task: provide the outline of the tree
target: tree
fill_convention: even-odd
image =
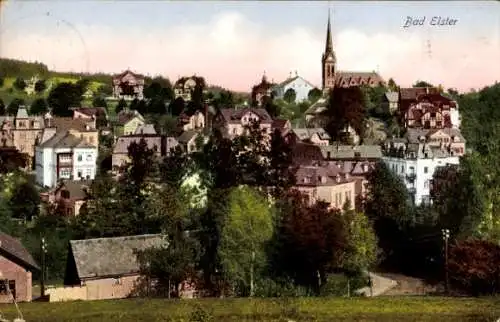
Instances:
[[[364,86],[361,88],[365,95],[366,109],[369,115],[374,117],[383,118],[390,117],[390,115],[384,115],[386,114],[382,106],[382,100],[387,90],[384,86],[378,86],[374,87],[370,86]]]
[[[354,129],[359,136],[362,137],[364,132],[365,124],[365,105],[366,107],[365,97],[362,91],[359,87],[353,87],[345,88],[337,87],[330,91],[327,110],[323,114],[327,120],[326,130],[335,142],[344,138],[346,132],[350,126]]]
[[[26,87],[27,85],[23,78],[19,77],[17,77],[13,84],[13,87],[18,90],[21,91],[23,91]]]
[[[388,88],[392,91],[399,91],[399,87],[394,80],[395,79],[390,78],[388,81],[388,85],[387,83]]]
[[[267,186],[271,188],[273,196],[278,199],[286,192],[294,186],[296,182],[296,173],[297,169],[293,164],[293,152],[291,147],[285,140],[280,130],[276,129],[271,136],[270,148],[267,154],[269,161],[268,172],[266,175]]]
[[[0,194],[0,231],[10,235],[15,231],[15,224],[12,219],[12,211],[10,207],[9,208],[9,204],[8,200]]]
[[[150,100],[147,107],[147,111],[150,113],[155,114],[165,114],[166,112],[166,107],[165,103],[162,99],[158,98],[155,97]]]
[[[48,105],[45,99],[43,98],[39,98],[34,101],[33,102],[30,108],[30,114],[37,115],[41,115],[47,112],[48,112]]]
[[[414,88],[421,87],[433,87],[435,86],[425,81],[419,80],[413,85]]]
[[[64,82],[59,84],[51,90],[48,96],[47,101],[52,110],[52,114],[55,116],[67,117],[72,116],[72,110],[69,109],[72,107],[80,107],[84,90],[85,81],[80,82],[77,84],[73,84],[68,82]]]
[[[178,116],[184,111],[185,107],[185,102],[183,98],[181,97],[177,97],[177,98],[173,100],[170,104],[168,109],[171,114],[175,116]]]
[[[0,116],[2,116],[6,114],[6,110],[4,102],[0,97]]]
[[[35,92],[39,94],[40,93],[44,92],[47,87],[46,85],[46,81],[44,80],[38,80],[35,84],[34,88]]]
[[[258,192],[253,189],[246,186],[242,186],[232,190],[229,196],[229,207],[226,221],[222,229],[219,253],[224,271],[224,275],[229,282],[237,289],[236,293],[240,295],[246,295],[253,296],[255,293],[255,282],[262,273],[266,267],[266,247],[273,234],[273,222],[270,209],[266,199]]]
[[[368,183],[367,194],[363,203],[364,211],[368,218],[372,221],[379,240],[379,246],[384,251],[386,256],[390,257],[394,253],[394,249],[399,245],[404,238],[403,229],[414,222],[414,218],[411,209],[410,197],[404,184],[383,162],[379,162],[371,172],[367,176]]]
[[[116,114],[117,114],[126,108],[127,108],[127,103],[123,98],[121,99],[120,100],[116,106],[115,110]]]
[[[264,108],[269,114],[273,119],[279,117],[281,111],[281,107],[279,105],[275,104],[272,98],[268,96],[264,96],[262,99],[262,105]]]
[[[347,211],[343,216],[346,221],[346,225],[348,231],[347,244],[345,256],[341,267],[346,271],[351,273],[358,274],[371,268],[377,263],[378,255],[377,237],[369,219],[362,213],[354,211]]]
[[[448,267],[451,285],[458,289],[474,296],[483,295],[492,295],[500,293],[500,247],[497,243],[478,240],[466,240],[458,243],[449,248],[449,263]]]
[[[212,103],[216,109],[227,108],[234,108],[235,103],[235,99],[233,94],[231,91],[227,90],[222,90],[218,93],[217,97],[212,100]]]
[[[282,199],[278,205],[280,212],[277,231],[274,239],[273,264],[275,274],[289,276],[299,285],[307,287],[315,294],[319,294],[321,287],[326,284],[328,274],[340,268],[344,255],[347,235],[345,225],[339,210],[332,210],[327,203],[319,201],[310,206],[304,195],[297,191],[291,191],[287,197]]]
[[[310,90],[308,94],[308,100],[312,103],[314,103],[320,99],[322,95],[322,91],[321,90],[317,88],[314,88]]]
[[[284,93],[284,100],[289,104],[295,102],[296,98],[296,93],[294,89],[290,88]]]
[[[97,96],[93,98],[92,105],[94,107],[100,107],[106,109],[107,109],[107,105],[106,101],[103,97]]]
[[[6,110],[8,116],[15,116],[17,113],[18,109],[22,106],[24,106],[25,103],[23,99],[15,98],[9,103],[9,104]]]
[[[29,156],[25,153],[21,153],[17,150],[13,151],[9,149],[5,150],[0,148],[0,174],[9,173],[26,167],[28,163]]]
[[[0,87],[1,89],[4,85],[4,79],[1,75],[0,77]]]
[[[17,219],[22,219],[26,222],[31,220],[39,214],[40,195],[38,191],[32,182],[28,181],[24,181],[15,187],[10,200],[9,199],[9,204],[13,214]]]

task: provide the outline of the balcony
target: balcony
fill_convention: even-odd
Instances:
[[[411,183],[413,183],[414,182],[416,178],[416,174],[414,173],[408,173],[410,174],[406,174],[406,180]]]

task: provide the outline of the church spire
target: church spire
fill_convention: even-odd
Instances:
[[[326,39],[325,54],[328,54],[333,52],[333,48],[331,30],[330,13],[330,9],[328,12],[327,32]]]

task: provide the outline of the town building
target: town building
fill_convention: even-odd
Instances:
[[[323,201],[329,203],[331,208],[342,209],[347,202],[352,210],[355,208],[356,196],[356,180],[350,177],[349,173],[344,173],[341,169],[336,166],[313,165],[311,166],[300,166],[297,171],[296,178],[297,179],[295,188],[306,195],[310,203],[314,203],[317,201]]]
[[[190,102],[193,98],[192,96],[194,92],[197,85],[201,87],[205,94],[205,82],[203,78],[195,76],[189,77],[182,77],[178,79],[175,83],[173,87],[174,93],[174,99],[181,98],[186,102]]]
[[[17,112],[15,119],[13,132],[14,146],[18,149],[20,153],[26,153],[29,157],[28,168],[32,168],[33,162],[33,158],[35,155],[35,146],[40,139],[45,123],[43,116],[29,116],[26,109],[24,107],[20,107]]]
[[[196,111],[193,113],[184,112],[179,116],[179,120],[180,126],[181,126],[183,131],[198,130],[205,128],[206,123],[206,119],[205,114],[201,111]]]
[[[60,211],[62,212],[61,215],[70,216],[78,216],[81,208],[86,201],[87,197],[87,192],[92,182],[89,180],[62,180],[53,188],[46,192],[40,193],[41,200],[51,205],[58,206]]]
[[[273,133],[276,129],[277,130],[284,136],[290,131],[292,130],[292,126],[291,122],[287,119],[274,119],[271,126]]]
[[[326,93],[335,87],[369,86],[375,87],[385,83],[385,82],[375,71],[367,72],[337,71],[337,65],[336,56],[333,47],[330,18],[330,13],[328,16],[327,30],[325,48],[321,61],[322,65],[322,90]]]
[[[108,120],[108,116],[106,108],[102,107],[80,107],[78,108],[72,108],[73,112],[73,118],[93,119],[97,120],[99,119],[103,119],[106,121]]]
[[[382,150],[381,146],[377,145],[347,145],[333,144],[328,146],[320,146],[320,149],[323,156],[324,160],[337,161],[376,161],[380,160],[383,156]]]
[[[295,72],[295,76],[292,77],[292,72],[290,75],[285,81],[272,87],[273,99],[283,99],[285,94],[289,90],[293,90],[295,93],[295,101],[293,101],[297,103],[309,100],[308,99],[308,95],[311,90],[315,88],[315,86],[305,79],[303,77],[299,76],[297,72]]]
[[[214,123],[214,127],[218,128],[222,133],[224,135],[230,138],[233,138],[244,134],[246,126],[248,126],[253,122],[259,122],[260,129],[271,135],[271,128],[273,123],[272,119],[266,110],[262,108],[241,108],[239,109],[221,109],[215,118]]]
[[[262,107],[265,102],[264,103],[264,99],[265,97],[269,98],[272,98],[273,90],[273,89],[275,85],[274,83],[268,81],[267,77],[264,72],[264,75],[263,75],[260,83],[252,87],[252,88],[251,94],[252,106]]]
[[[12,303],[14,297],[17,302],[32,302],[32,273],[41,270],[31,255],[22,244],[21,241],[0,231],[0,303]]]
[[[56,132],[56,133],[47,140],[36,147],[36,182],[41,186],[50,188],[56,186],[60,180],[73,180],[94,179],[96,174],[96,165],[98,154],[98,144],[90,144],[89,140],[84,138],[83,134],[77,137],[74,132],[69,131],[63,132]]]
[[[71,240],[67,258],[67,266],[64,279],[64,288],[47,289],[51,302],[70,300],[95,300],[127,298],[147,293],[153,283],[145,283],[145,279],[141,278],[141,267],[138,258],[138,252],[153,248],[169,247],[165,236],[158,234],[145,235],[77,240]]]
[[[148,148],[154,151],[155,155],[159,158],[165,156],[174,148],[179,144],[175,138],[157,134],[147,134],[143,132],[139,134],[133,134],[122,136],[118,138],[113,149],[112,158],[112,169],[116,172],[120,172],[120,169],[130,161],[128,154],[128,148],[133,143],[139,143],[143,139],[146,143]]]
[[[145,79],[143,75],[137,74],[129,70],[124,71],[124,72],[113,77],[112,81],[113,89],[113,97],[118,100],[121,99],[130,100],[137,99],[141,100],[144,98],[143,94]]]
[[[431,129],[454,128],[458,129],[460,126],[460,117],[457,102],[441,94],[438,89],[434,88],[400,88],[399,114],[401,117],[400,121],[405,128],[418,128]]]
[[[329,146],[331,138],[329,134],[322,128],[293,128],[292,131],[297,137],[300,141],[311,143],[320,146]]]
[[[399,110],[399,92],[395,91],[388,91],[390,92],[386,92],[382,98],[382,108],[385,112],[389,114],[393,114]]]
[[[208,142],[208,137],[204,136],[204,135],[201,131],[195,130],[190,130],[183,132],[177,139],[178,143],[182,146],[185,152],[190,153],[198,151],[201,147],[198,143],[204,143]],[[201,138],[201,142],[200,141]]]
[[[14,118],[10,117],[6,117],[0,116],[0,148],[10,148],[15,147],[14,140],[14,132],[13,134],[14,126]]]
[[[118,113],[114,126],[114,132],[115,136],[131,135],[135,133],[137,128],[145,124],[144,117],[140,113],[135,110],[123,110]]]
[[[401,178],[405,184],[415,204],[428,204],[431,202],[430,195],[430,183],[437,168],[448,165],[458,165],[460,157],[464,155],[465,151],[465,141],[458,130],[451,128],[431,130],[415,129],[409,128],[404,138],[400,139],[392,139],[387,141],[384,148],[384,155],[383,160],[391,170]]]

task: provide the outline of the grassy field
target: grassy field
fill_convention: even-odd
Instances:
[[[54,303],[29,303],[19,305],[26,321],[50,322],[63,321],[118,321],[122,322],[135,321],[256,321],[364,321],[385,322],[427,321],[440,322],[455,321],[493,322],[500,318],[500,298],[484,298],[480,299],[460,298],[413,297],[383,297],[379,298],[330,298],[286,299],[212,299],[190,300],[133,299],[109,301],[98,301]],[[15,318],[15,307],[11,305],[1,305],[0,309],[7,318],[11,319]]]

